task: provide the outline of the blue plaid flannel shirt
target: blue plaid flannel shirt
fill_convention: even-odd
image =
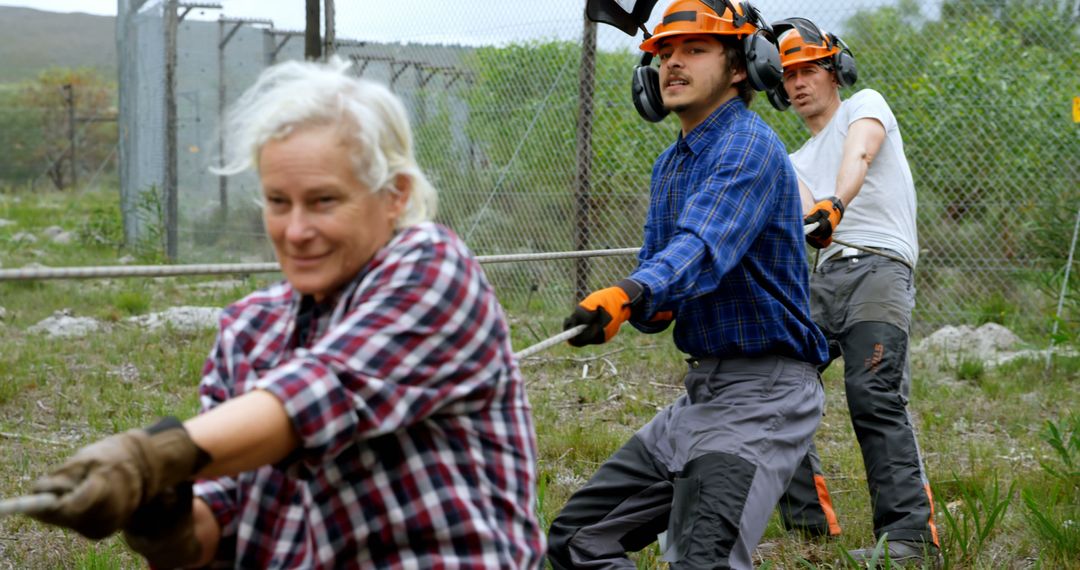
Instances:
[[[644,286],[643,306],[631,323],[647,332],[646,320],[659,311],[675,311],[674,341],[680,350],[695,357],[736,358],[770,354],[786,356],[816,364],[827,360],[827,341],[810,317],[808,265],[806,261],[797,178],[784,146],[775,133],[737,97],[725,103],[686,136],[682,136],[658,157],[652,173],[649,208],[638,265],[630,277]]]

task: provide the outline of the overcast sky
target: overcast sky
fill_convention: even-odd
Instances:
[[[337,0],[337,37],[381,41],[404,41],[429,43],[499,44],[532,39],[575,39],[579,37],[585,0]],[[838,29],[842,21],[858,9],[890,4],[895,0],[756,0],[755,4],[770,21],[796,15],[810,17],[824,27]],[[224,10],[193,10],[188,18],[215,20],[221,12],[230,17],[271,19],[277,29],[302,30],[304,26],[304,0],[218,0]],[[31,7],[42,10],[62,12],[79,12],[116,16],[117,0],[0,0],[0,5]],[[600,26],[600,45],[610,48],[632,47],[636,42],[612,28]],[[669,0],[659,0],[649,24],[651,30]],[[926,14],[937,0],[920,0]],[[635,0],[616,0],[623,6],[632,6]]]

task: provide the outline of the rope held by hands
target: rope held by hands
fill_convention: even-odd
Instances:
[[[29,514],[55,507],[59,497],[51,493],[38,493],[4,500],[0,500],[0,518],[15,514]],[[579,325],[566,330],[540,342],[514,353],[515,359],[522,360],[578,335],[585,330],[586,325]],[[840,244],[895,259],[895,256],[873,249],[848,244],[834,240]],[[498,262],[516,260],[517,256],[504,256],[510,259],[501,259],[492,255],[492,259],[481,261]],[[636,251],[635,247],[631,250],[614,251],[606,254],[623,255]],[[816,228],[816,224],[804,227],[804,233],[808,233]],[[74,277],[91,277],[89,273],[80,275],[67,275]],[[269,267],[259,267],[256,271],[269,269]],[[901,259],[897,261],[907,261]]]
[[[55,506],[58,500],[57,496],[51,493],[38,493],[40,494],[28,495],[4,500],[0,500],[0,518],[10,515],[17,514],[30,514],[41,511],[46,510]]]
[[[58,503],[58,497],[51,493],[38,493],[38,494],[22,496],[4,500],[0,500],[0,518],[17,514],[30,514],[52,508]],[[522,350],[514,354],[515,358],[521,360],[576,336],[585,329],[587,325],[578,325]]]
[[[581,333],[586,327],[586,325],[578,325],[515,353],[514,357],[520,361],[526,358],[562,342],[570,339]],[[804,235],[809,233],[818,227],[818,222],[804,226]],[[633,249],[623,250],[620,253],[633,253],[637,251],[637,247]]]
[[[586,329],[586,325],[578,325],[515,353],[514,357],[519,360],[522,360],[537,353],[576,336]]]

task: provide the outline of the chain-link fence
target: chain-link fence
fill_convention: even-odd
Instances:
[[[583,0],[545,0],[505,3],[354,0],[336,3],[336,54],[353,61],[355,74],[384,82],[403,98],[413,118],[420,162],[440,190],[440,220],[455,229],[479,255],[640,246],[652,161],[677,136],[674,118],[655,126],[638,119],[629,98],[629,76],[637,60],[636,41],[610,27],[585,22]],[[1059,290],[1080,193],[1080,133],[1070,114],[1071,97],[1080,94],[1080,71],[1077,67],[1078,7],[1073,0],[853,0],[834,2],[762,0],[756,4],[768,20],[804,15],[846,39],[859,63],[859,88],[876,88],[891,103],[900,123],[919,195],[920,262],[917,319],[923,329],[941,324],[999,319],[1045,332]],[[188,261],[266,260],[271,254],[263,240],[253,177],[218,180],[206,172],[216,161],[221,103],[231,101],[271,62],[302,58],[303,38],[276,22],[230,19],[226,2],[222,21],[181,20],[177,25],[175,88],[179,260]],[[164,0],[121,0],[118,26],[121,78],[123,194],[129,218],[160,225],[145,205],[147,190],[167,187],[164,165],[166,40]],[[607,285],[634,268],[632,257],[490,266],[487,270],[511,314],[560,315],[579,291]],[[778,113],[760,96],[753,106],[794,150],[809,136],[794,113]],[[1076,329],[1079,281],[1075,276],[1066,324]],[[650,28],[667,4],[659,1]],[[132,222],[129,240],[141,234]]]
[[[117,153],[116,113],[111,82],[92,69],[51,68],[42,71],[33,82],[0,85],[0,147],[5,151],[0,156],[0,187],[29,190],[116,187],[115,172]]]

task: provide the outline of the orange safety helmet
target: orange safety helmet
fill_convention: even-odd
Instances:
[[[784,68],[800,63],[810,62],[830,57],[840,52],[840,47],[828,41],[826,34],[812,27],[808,27],[802,22],[795,24],[793,18],[783,22],[786,23],[791,22],[790,27],[783,31],[783,23],[774,24],[774,28],[779,34],[778,38],[781,63]]]
[[[780,59],[783,68],[806,62],[819,62],[827,64],[836,74],[837,80],[841,87],[852,86],[858,78],[854,58],[847,46],[838,36],[823,30],[806,18],[793,17],[773,23],[773,30],[778,36]]]
[[[694,34],[732,35],[743,37],[756,33],[759,28],[756,24],[759,15],[751,8],[748,15],[745,0],[676,0],[666,9],[662,21],[654,29],[653,34],[645,39],[640,45],[640,50],[656,54],[658,50],[657,43],[665,38],[677,35]],[[719,14],[713,5],[719,5],[721,8]]]

